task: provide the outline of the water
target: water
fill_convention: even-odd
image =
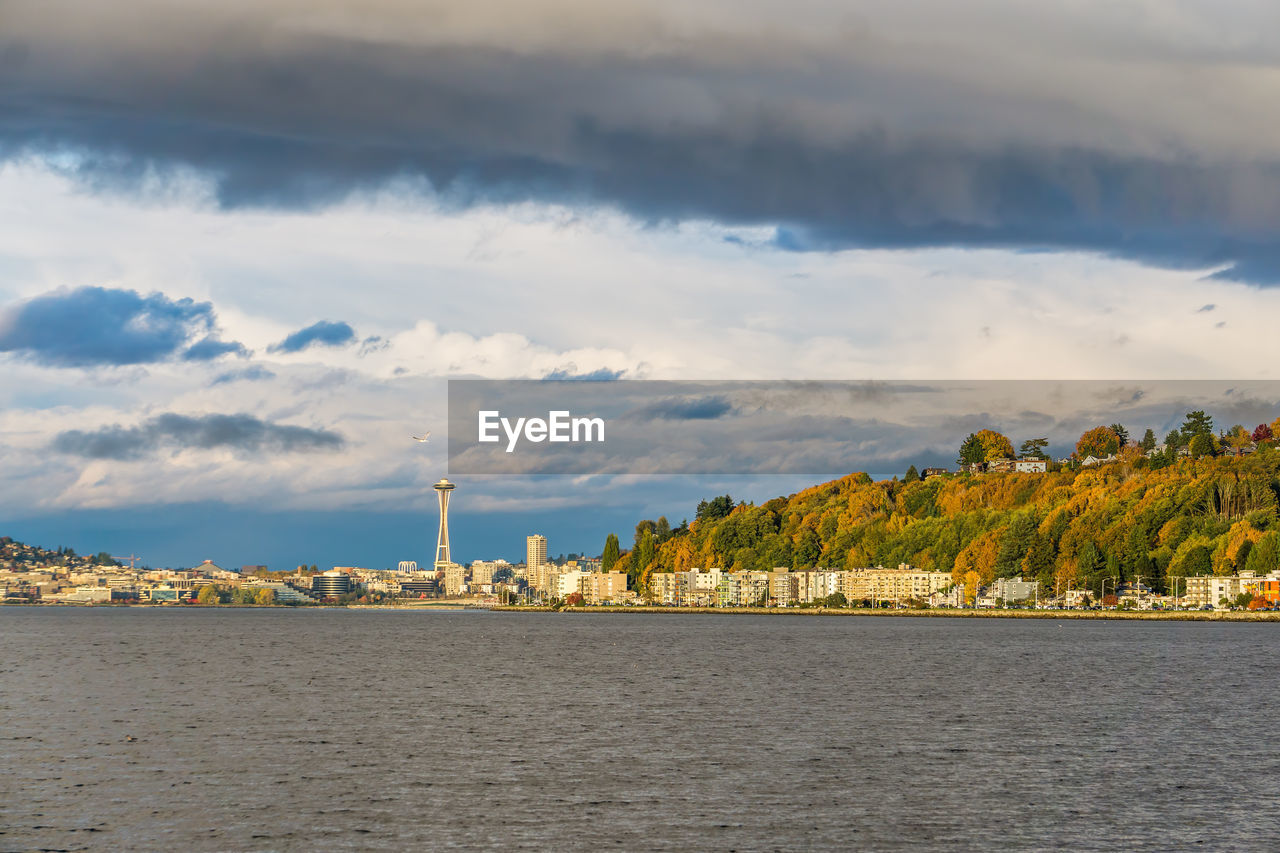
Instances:
[[[1280,625],[754,616],[605,615],[254,610],[4,609],[0,613],[0,849],[282,850],[447,848],[676,850],[871,849],[1274,849],[1270,813],[1280,793],[1280,741],[1271,705],[1280,666]]]

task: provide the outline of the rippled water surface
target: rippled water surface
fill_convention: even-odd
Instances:
[[[1275,721],[1280,625],[762,616],[599,615],[312,610],[8,609],[0,617],[0,849],[264,850],[461,848],[616,849],[1276,849],[1273,811],[1280,793],[1280,733]]]

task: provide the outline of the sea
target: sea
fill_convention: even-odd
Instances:
[[[442,612],[360,609],[32,608],[0,607],[0,850],[1068,850],[1271,850],[1280,846],[1274,812],[1280,799],[1280,624],[816,616]]]

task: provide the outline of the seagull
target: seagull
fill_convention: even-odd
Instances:
[[[414,435],[410,435],[414,440],[418,442],[423,443],[427,442],[431,433],[428,430],[424,435],[420,436]]]

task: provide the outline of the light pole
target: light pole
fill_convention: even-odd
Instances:
[[[1113,583],[1113,593],[1117,592],[1118,577],[1104,577],[1102,580],[1102,590],[1100,602],[1105,608],[1105,604],[1103,601],[1105,598],[1105,587],[1107,580],[1111,580]]]

